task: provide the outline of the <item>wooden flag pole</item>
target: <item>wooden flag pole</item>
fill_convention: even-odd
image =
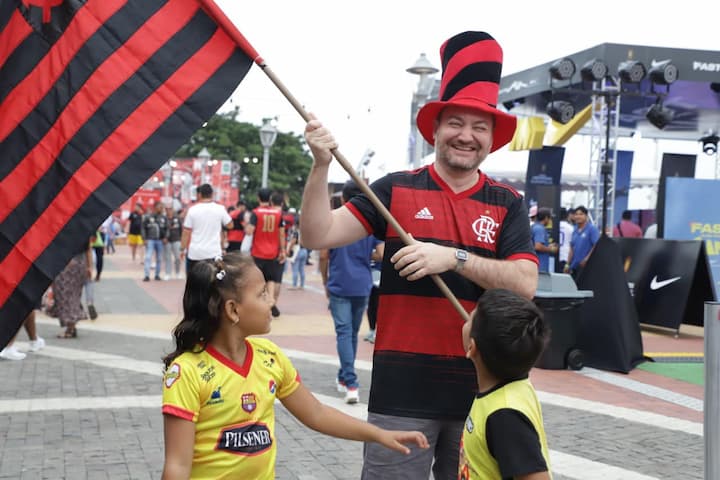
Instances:
[[[200,0],[205,10],[225,31],[240,47],[263,71],[303,119],[307,122],[311,120],[310,116],[303,106],[286,87],[242,34],[215,3],[214,0]],[[415,242],[401,226],[364,180],[358,175],[353,167],[340,151],[336,148],[331,150],[334,157],[384,218],[398,234],[401,240],[408,246]],[[442,279],[438,274],[429,275],[434,282],[451,303],[465,321],[469,321],[469,315]]]

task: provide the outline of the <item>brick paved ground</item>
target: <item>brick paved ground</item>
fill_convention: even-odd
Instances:
[[[141,283],[142,269],[122,252],[107,259],[107,271],[96,290],[99,320],[80,324],[78,339],[60,340],[53,337],[59,329],[51,319],[40,320],[39,330],[50,346],[20,362],[0,361],[0,479],[159,479],[163,459],[162,418],[160,411],[160,357],[170,349],[168,330],[177,321],[181,281]],[[531,376],[542,397],[547,432],[557,479],[701,479],[703,463],[702,415],[694,401],[702,401],[702,388],[639,370],[616,377],[634,384],[612,384],[592,371],[578,372],[535,369]],[[309,285],[305,292],[284,291],[279,305],[284,315],[274,322],[272,338],[290,353],[305,382],[324,402],[341,405],[331,383],[335,373],[332,325],[313,267],[309,267]],[[357,443],[334,439],[309,431],[278,405],[277,435],[279,448],[276,478],[292,480],[359,479],[362,446]],[[685,334],[679,339],[656,333],[644,335],[655,351],[702,351],[702,338]],[[370,345],[362,341],[358,364],[361,386],[369,386]],[[657,398],[636,385],[651,387],[679,397]],[[361,413],[367,400],[367,388],[361,390],[361,404],[348,411]],[[25,339],[22,332],[19,338],[21,348]]]

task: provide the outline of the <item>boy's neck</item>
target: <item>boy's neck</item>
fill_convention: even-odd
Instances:
[[[489,391],[496,387],[500,382],[497,378],[495,378],[479,361],[479,364],[476,364],[476,369],[478,388],[478,393],[484,393]]]

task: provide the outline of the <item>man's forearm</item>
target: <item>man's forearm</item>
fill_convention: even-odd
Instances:
[[[494,288],[504,288],[515,292],[530,299],[535,296],[538,280],[538,273],[537,266],[529,260],[503,260],[491,259],[474,255],[470,255],[461,273],[467,278],[485,289]]]

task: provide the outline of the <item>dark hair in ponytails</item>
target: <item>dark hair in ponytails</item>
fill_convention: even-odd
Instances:
[[[188,273],[183,299],[183,318],[173,330],[173,335],[175,342],[175,350],[162,359],[166,369],[177,356],[188,351],[202,352],[214,336],[220,326],[222,308],[226,300],[237,295],[237,291],[243,287],[249,270],[255,264],[252,258],[238,253],[230,253],[223,257],[218,257],[214,260],[206,260],[195,263]]]

